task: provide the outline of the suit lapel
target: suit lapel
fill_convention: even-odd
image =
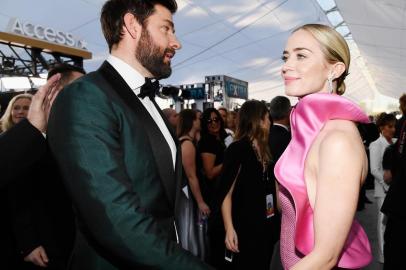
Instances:
[[[148,140],[152,149],[153,155],[154,156],[161,180],[166,192],[168,198],[171,204],[175,204],[175,185],[176,187],[175,178],[175,171],[174,173],[172,162],[167,162],[172,160],[172,156],[170,148],[165,138],[154,120],[133,91],[115,69],[106,61],[105,61],[98,71],[109,85],[108,87],[114,90],[134,113],[137,118],[140,119],[148,136]],[[100,83],[100,87],[107,87],[107,85]],[[179,153],[179,149],[177,149],[177,154]]]

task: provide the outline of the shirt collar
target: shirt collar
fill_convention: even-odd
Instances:
[[[289,127],[279,123],[273,123],[273,125],[282,127],[288,131],[289,131]]]
[[[136,70],[125,62],[119,58],[110,54],[106,60],[112,65],[115,70],[120,74],[131,89],[138,95],[140,92],[140,88],[145,82],[145,78]]]

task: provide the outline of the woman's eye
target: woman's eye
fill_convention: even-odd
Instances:
[[[285,62],[287,61],[288,57],[285,55],[284,54],[281,58],[282,61]]]
[[[298,54],[297,57],[298,59],[302,59],[306,58],[306,56],[302,54]]]

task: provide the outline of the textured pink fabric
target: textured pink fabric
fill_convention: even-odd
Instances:
[[[313,217],[313,210],[310,205],[308,198],[306,186],[304,178],[304,163],[308,152],[314,140],[326,122],[333,119],[342,119],[365,123],[369,122],[368,118],[359,107],[346,98],[337,95],[322,93],[308,95],[301,99],[291,113],[291,121],[292,139],[286,150],[278,161],[275,167],[275,174],[279,183],[287,190],[286,194],[279,194],[280,198],[286,197],[290,200],[282,199],[282,208],[281,256],[286,265],[285,269],[292,265],[291,258],[295,257],[283,258],[293,248],[288,246],[283,246],[290,241],[285,237],[292,237],[288,231],[284,236],[284,230],[290,231],[293,227],[294,235],[294,243],[295,247],[300,254],[306,255],[312,251],[314,244]],[[368,264],[372,260],[370,244],[364,231],[358,222],[354,221],[337,266],[341,268],[354,269],[360,268]],[[284,224],[288,229],[283,227],[284,223],[292,222],[292,217],[284,217],[284,215],[295,215],[295,221],[293,225]],[[294,209],[296,211],[289,211],[289,207]],[[286,205],[293,202],[294,205]]]
[[[281,261],[284,269],[289,269],[299,261],[303,256],[296,250],[294,241],[295,231],[295,210],[293,200],[291,196],[287,190],[280,184],[279,192],[278,196],[283,215],[282,214],[281,227],[280,250],[281,257]]]

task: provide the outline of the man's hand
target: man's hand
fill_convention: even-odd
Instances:
[[[42,86],[33,97],[27,117],[28,121],[41,132],[45,133],[46,131],[49,114],[53,102],[60,91],[60,87],[57,87],[59,80],[61,76],[60,74],[56,74],[50,78],[45,85]]]
[[[49,260],[46,253],[44,248],[42,246],[38,246],[40,247],[35,248],[31,253],[24,258],[24,261],[33,263],[34,264],[41,267],[47,267],[48,262]]]

